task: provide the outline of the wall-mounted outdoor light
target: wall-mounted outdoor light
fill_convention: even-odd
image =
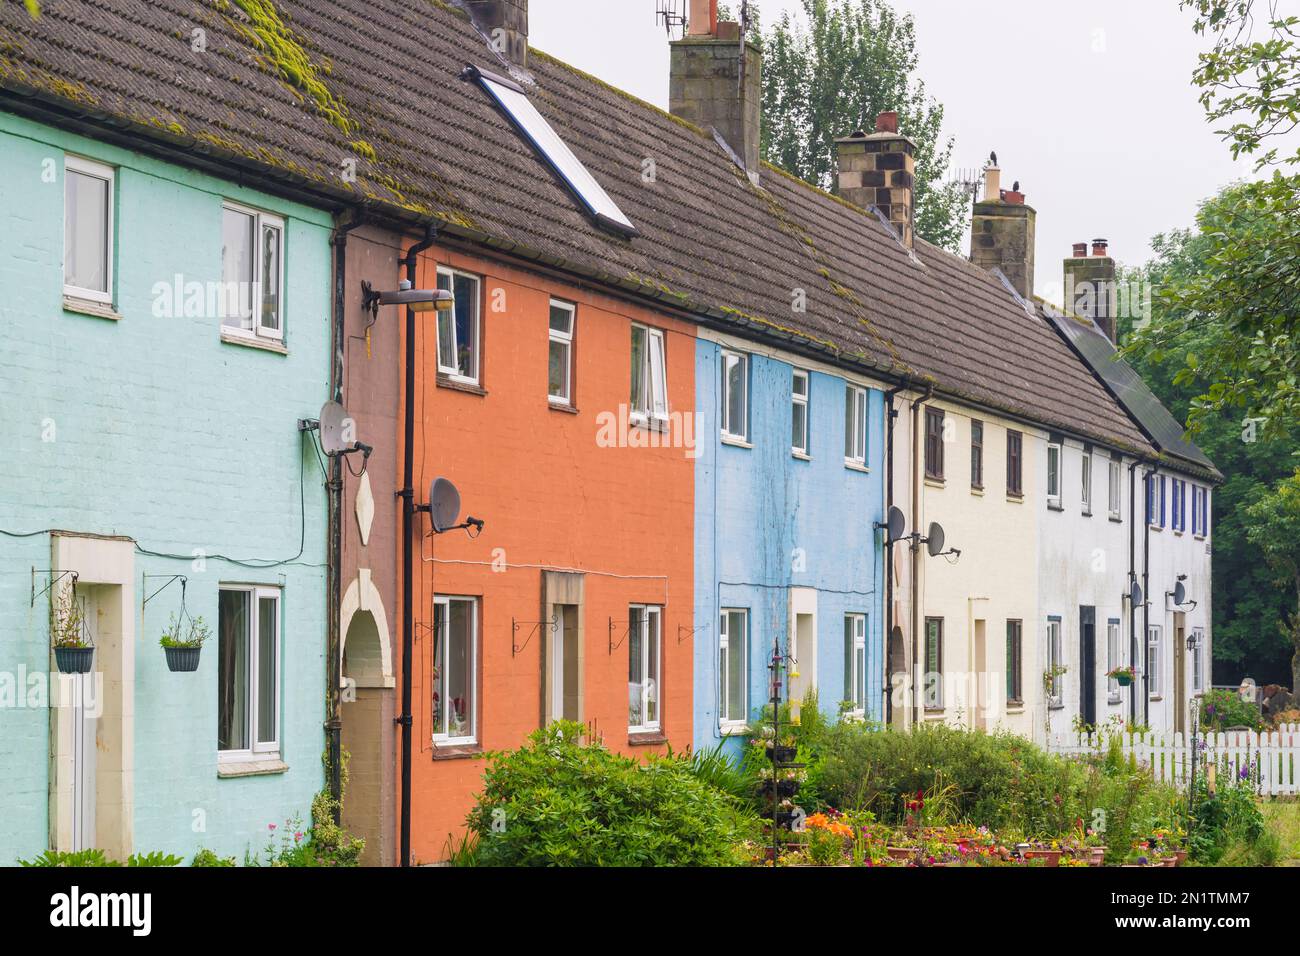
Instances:
[[[455,297],[450,291],[438,289],[414,289],[410,280],[404,280],[400,282],[398,291],[383,292],[375,291],[368,281],[362,280],[363,302],[363,310],[371,312],[372,316],[377,317],[380,306],[405,306],[414,312],[449,311],[455,307]]]

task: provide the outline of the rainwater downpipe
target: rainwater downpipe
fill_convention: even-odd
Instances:
[[[1159,473],[1157,465],[1146,473],[1146,501],[1150,503],[1151,514],[1144,522],[1143,597],[1143,642],[1149,642],[1150,625],[1149,624],[1151,601],[1149,578],[1150,544],[1151,524],[1155,517],[1154,482]],[[1149,726],[1150,685],[1149,662],[1144,661],[1143,672],[1143,724]]]
[[[884,531],[884,546],[882,550],[885,566],[884,678],[882,684],[884,699],[883,710],[886,728],[892,725],[893,711],[892,677],[893,665],[892,655],[893,609],[893,546],[887,526]],[[890,510],[894,504],[894,477],[893,472],[895,423],[898,413],[894,403],[895,396],[906,388],[906,382],[885,392],[886,428],[886,477],[884,519],[887,525]]]
[[[1136,580],[1135,558],[1136,544],[1136,517],[1135,474],[1140,462],[1137,458],[1129,465],[1130,493],[1130,510],[1129,533],[1130,538],[1128,578],[1129,594],[1132,595],[1132,585]],[[1137,607],[1129,597],[1130,667],[1136,675],[1138,660],[1138,643],[1136,629]],[[1136,711],[1137,699],[1135,689],[1130,686],[1130,723],[1136,723]]]
[[[416,312],[410,307],[406,309],[404,386],[405,392],[403,473],[403,488],[396,494],[401,500],[403,557],[402,580],[402,684],[401,715],[394,720],[402,728],[402,754],[400,844],[400,865],[408,868],[411,864],[412,712],[414,521],[416,513],[413,488],[415,415]],[[419,254],[433,245],[437,237],[437,225],[430,224],[423,239],[409,248],[402,262],[406,269],[406,279],[415,287]]]
[[[912,425],[911,429],[912,459],[911,479],[913,535],[911,543],[911,595],[912,655],[911,669],[912,727],[919,726],[921,717],[920,708],[920,689],[917,685],[920,635],[919,630],[919,608],[920,598],[919,575],[919,527],[920,489],[919,466],[919,414],[922,407],[933,395],[933,385],[927,387],[925,394],[913,399],[911,410]]]

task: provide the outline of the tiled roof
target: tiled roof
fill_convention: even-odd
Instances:
[[[0,106],[21,111],[38,102],[106,133],[122,129],[202,159],[252,169],[336,204],[365,201],[395,217],[438,219],[449,232],[653,297],[716,322],[786,338],[791,348],[819,352],[878,372],[932,382],[945,394],[1109,444],[1150,453],[1151,444],[1041,314],[1029,315],[995,276],[920,240],[911,258],[876,217],[767,166],[756,189],[708,134],[536,50],[530,53],[531,99],[639,229],[639,237],[627,240],[597,228],[477,86],[458,77],[467,65],[504,69],[463,13],[441,0],[258,0],[241,6],[275,13],[313,63],[325,106],[281,78],[277,55],[257,45],[258,26],[231,0],[44,0],[44,14],[33,23],[18,2],[0,0]],[[791,309],[795,289],[805,290],[806,312]],[[653,183],[642,177],[646,158],[654,161]]]

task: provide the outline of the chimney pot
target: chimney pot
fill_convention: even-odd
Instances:
[[[1002,191],[1000,185],[1000,175],[1001,171],[999,167],[994,165],[985,168],[985,189],[984,202],[990,202],[1001,201],[1002,197]]]
[[[899,114],[895,111],[886,111],[880,113],[876,120],[875,132],[898,134],[899,124]]]
[[[689,6],[687,32],[689,36],[713,36],[717,35],[718,13],[718,0],[688,0]]]
[[[1093,239],[1092,252],[1093,256],[1108,256],[1108,240],[1104,239]]]

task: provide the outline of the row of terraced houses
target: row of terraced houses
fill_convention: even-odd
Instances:
[[[528,0],[113,0],[47,0],[34,20],[19,3],[0,3],[0,311],[0,438],[0,861],[83,847],[241,854],[339,780],[339,753],[349,755],[344,818],[376,865],[437,862],[462,827],[490,750],[513,747],[556,718],[584,722],[612,748],[635,755],[740,744],[766,698],[772,653],[791,658],[786,696],[835,718],[1008,730],[1039,741],[1082,720],[1181,729],[1210,672],[1211,497],[1221,476],[1116,354],[1115,264],[1101,240],[1063,255],[1071,302],[1035,298],[1035,209],[990,166],[974,205],[968,257],[931,246],[913,231],[915,146],[890,112],[843,131],[833,196],[759,160],[761,53],[706,0],[691,0],[683,38],[671,41],[670,112],[664,112],[528,46]],[[195,672],[172,672],[157,642],[173,617],[211,627]],[[50,632],[70,603],[95,654],[88,674],[60,674]],[[1132,685],[1107,676],[1128,665]]]

